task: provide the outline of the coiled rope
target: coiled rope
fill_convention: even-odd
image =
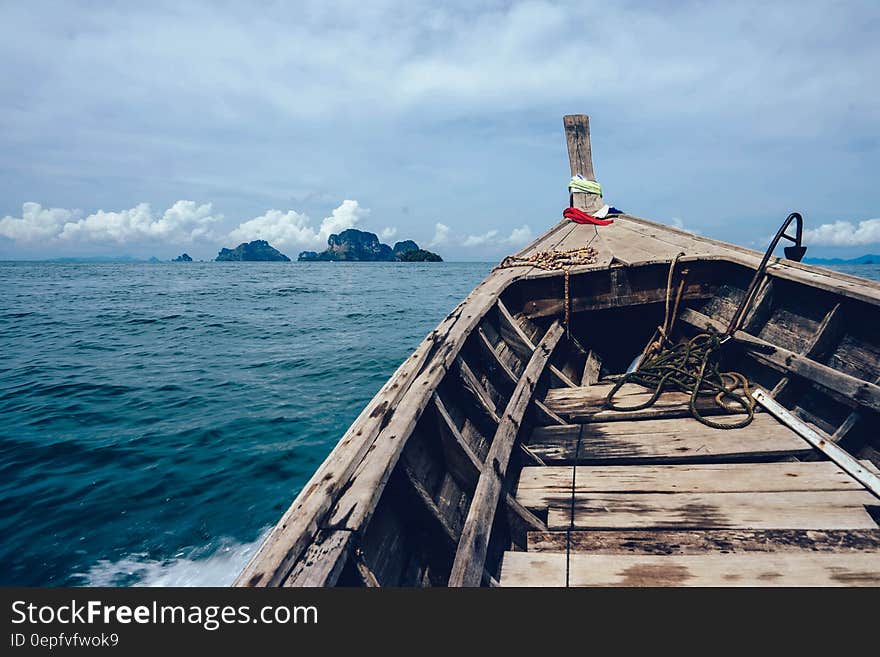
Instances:
[[[617,411],[636,411],[651,407],[666,389],[677,390],[690,394],[689,407],[692,416],[704,425],[719,429],[735,429],[747,426],[754,419],[754,404],[747,377],[736,371],[720,372],[719,365],[722,336],[711,329],[677,345],[672,343],[670,337],[682,295],[687,270],[684,270],[672,303],[675,266],[683,253],[679,253],[671,262],[668,274],[664,323],[660,325],[644,351],[637,369],[622,376],[609,391],[605,401],[605,407]],[[719,422],[709,419],[700,413],[697,403],[700,396],[713,396],[717,405],[729,414],[745,411],[747,417],[735,422]],[[630,406],[614,405],[614,397],[625,383],[635,383],[653,390],[651,397],[643,403]]]

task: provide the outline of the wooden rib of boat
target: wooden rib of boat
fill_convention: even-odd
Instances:
[[[691,417],[684,393],[668,392],[651,408],[623,413],[604,408],[604,399],[616,375],[623,373],[663,319],[670,261],[683,251],[679,266],[687,269],[676,332],[680,339],[729,322],[761,261],[762,254],[625,214],[604,228],[561,221],[518,255],[593,246],[597,261],[570,269],[567,305],[563,272],[524,266],[496,269],[428,335],[364,409],[265,540],[236,581],[239,586],[294,586],[877,585],[880,581],[879,500],[862,483],[770,413],[758,412],[751,425],[734,431],[709,428]],[[821,438],[822,444],[839,446],[872,473],[880,461],[880,284],[783,259],[772,258],[734,346],[724,357]],[[572,173],[594,179],[587,116],[568,116],[565,123]],[[602,204],[596,196],[575,193],[572,204],[588,211]],[[631,401],[646,398],[645,390],[628,383],[620,393]]]

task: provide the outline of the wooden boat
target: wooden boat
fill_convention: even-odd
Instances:
[[[624,214],[606,228],[561,221],[517,255],[593,247],[596,261],[563,271],[523,265],[496,269],[427,336],[359,415],[236,580],[238,586],[309,586],[856,585],[880,583],[879,501],[864,477],[876,477],[880,454],[880,284],[784,259],[771,258],[762,272],[760,253]],[[782,409],[780,418],[759,408],[751,425],[734,431],[708,427],[692,418],[684,392],[664,392],[653,406],[625,413],[604,407],[608,391],[664,320],[670,263],[682,251],[678,263],[682,289],[674,335],[678,341],[714,326],[723,332],[755,278],[758,285],[734,341],[723,356]],[[594,180],[587,116],[564,117],[572,171]],[[588,212],[602,203],[595,195],[578,193],[569,201]],[[619,394],[633,402],[651,395],[648,390],[628,383]],[[709,401],[703,412],[724,412]]]

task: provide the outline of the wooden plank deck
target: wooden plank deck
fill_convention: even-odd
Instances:
[[[828,460],[823,462],[739,463],[680,465],[604,466],[583,466],[575,468],[574,485],[572,490],[572,468],[564,466],[523,467],[516,498],[529,509],[557,506],[561,503],[587,501],[596,493],[698,493],[862,490],[862,486],[838,466]]]
[[[791,492],[683,493],[622,493],[595,493],[575,501],[573,510],[569,507],[549,507],[547,526],[551,529],[581,528],[586,529],[667,529],[671,528],[696,529],[863,529],[877,526],[865,507],[877,501],[870,493],[859,491],[829,491],[813,492],[795,491]]]
[[[563,554],[552,553],[507,552],[505,556],[501,574],[501,586],[633,586],[637,587],[660,586],[880,586],[880,560],[876,553],[728,554],[658,555]]]
[[[529,449],[547,464],[522,468],[516,492],[517,501],[539,517],[547,517],[547,530],[528,532],[527,551],[505,552],[498,582],[503,586],[880,586],[880,530],[875,519],[880,501],[835,463],[827,460],[798,461],[818,454],[809,444],[769,414],[758,414],[751,426],[736,431],[709,428],[690,417],[668,418],[669,412],[687,412],[679,393],[667,393],[642,415],[609,422],[609,411],[602,408],[609,384],[549,390],[544,401],[549,408],[574,424],[535,428],[529,436]],[[647,397],[647,393],[633,385],[619,398],[629,404]]]
[[[529,531],[527,549],[531,552],[564,552],[569,549],[573,552],[615,554],[677,554],[781,552],[877,552],[880,548],[880,529],[850,530],[741,530],[661,530],[648,532],[637,530],[583,531],[562,532],[558,531]]]
[[[781,457],[803,456],[811,453],[812,448],[794,432],[780,423],[768,414],[757,414],[752,424],[745,428],[732,432],[708,427],[690,418],[633,421],[599,422],[542,427],[532,433],[529,448],[548,464],[571,463],[637,462],[642,463],[685,463],[689,462],[753,460]]]
[[[590,386],[555,388],[548,391],[544,402],[550,410],[574,422],[609,422],[640,419],[653,419],[669,417],[685,417],[690,415],[688,394],[676,391],[665,391],[652,407],[633,411],[612,410],[605,407],[606,398],[613,386],[612,384],[599,384]],[[653,393],[640,385],[627,383],[623,385],[615,395],[614,402],[617,407],[631,407],[648,401]],[[711,397],[700,397],[696,405],[700,412],[707,415],[727,414],[715,402]],[[737,416],[742,414],[735,413],[731,415]],[[740,419],[736,417],[732,421]]]

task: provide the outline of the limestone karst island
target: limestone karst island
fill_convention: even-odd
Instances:
[[[376,234],[355,229],[347,229],[338,234],[331,234],[328,240],[328,247],[324,252],[304,251],[299,254],[298,261],[308,262],[329,261],[402,262],[443,262],[438,254],[422,249],[412,240],[399,241],[393,247],[380,242]],[[242,243],[233,249],[222,248],[215,260],[219,262],[252,261],[273,262],[271,261],[289,262],[290,258],[273,247],[265,240],[255,240],[248,243]]]
[[[442,258],[437,254],[420,248],[417,243],[411,240],[406,240],[396,243],[393,248],[386,244],[380,242],[376,234],[355,229],[347,229],[338,234],[332,234],[328,239],[328,248],[322,252],[306,251],[299,253],[298,261],[371,261],[392,262],[396,261],[415,262],[425,261],[430,262],[442,262]]]

